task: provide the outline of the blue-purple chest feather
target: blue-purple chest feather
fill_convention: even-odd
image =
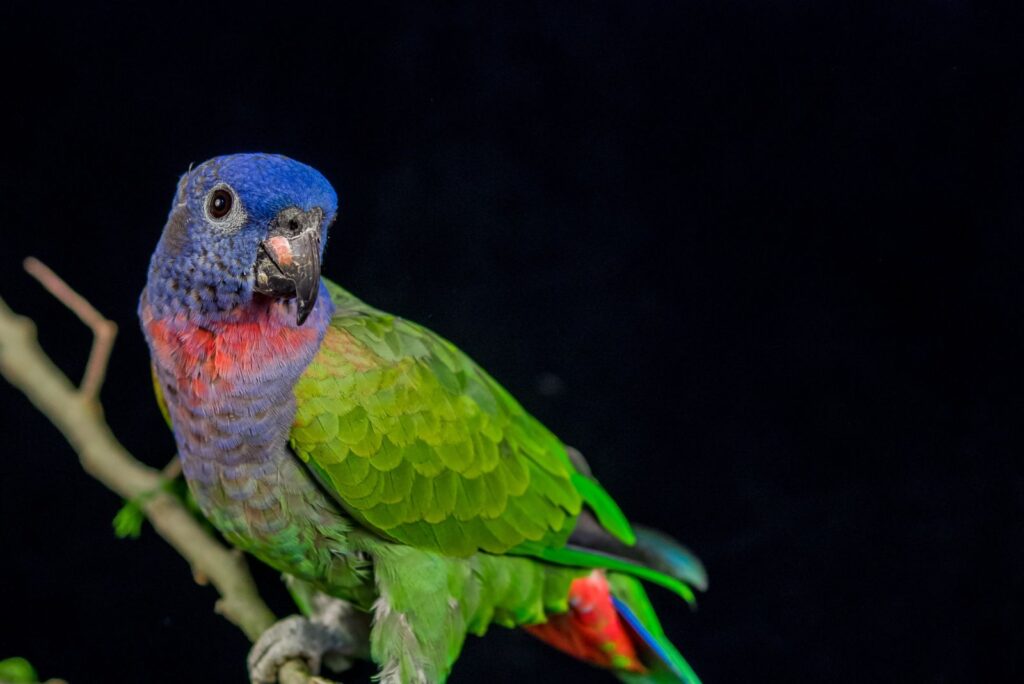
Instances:
[[[332,310],[329,297],[322,297],[304,327],[294,325],[294,314],[285,302],[262,301],[235,311],[235,316],[197,323],[197,317],[180,313],[156,318],[145,294],[139,309],[157,377],[170,414],[184,474],[202,510],[224,531],[251,539],[281,532],[307,505],[323,512],[334,510],[304,468],[289,451],[288,436],[295,413],[294,385],[317,351]]]

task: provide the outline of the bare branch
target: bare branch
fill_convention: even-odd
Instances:
[[[283,664],[278,673],[278,680],[279,684],[334,684],[328,680],[311,674],[307,665],[303,660],[290,660]]]
[[[167,480],[175,480],[182,472],[182,468],[181,461],[176,454],[161,471],[161,476]]]
[[[0,298],[0,374],[21,391],[62,433],[77,453],[83,469],[125,500],[145,495],[144,512],[156,531],[191,565],[194,576],[208,579],[221,595],[215,608],[254,641],[277,619],[260,597],[242,554],[226,547],[202,527],[180,500],[160,489],[164,477],[177,475],[179,466],[176,458],[161,472],[140,463],[120,444],[96,408],[98,391],[104,375],[116,327],[37,259],[26,259],[25,266],[45,287],[70,308],[95,332],[96,338],[81,388],[77,389],[37,344],[33,321],[16,314]],[[312,684],[326,681],[312,676],[303,661],[289,661],[280,669],[280,684]]]
[[[76,292],[51,269],[33,256],[24,260],[24,269],[36,279],[55,297],[75,313],[94,332],[94,341],[79,390],[83,396],[93,401],[97,401],[105,375],[111,351],[117,332],[117,325],[103,316],[84,298]]]

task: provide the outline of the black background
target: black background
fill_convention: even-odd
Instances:
[[[193,162],[235,151],[278,151],[318,167],[339,190],[341,209],[323,270],[369,302],[434,327],[475,357],[561,437],[582,449],[629,515],[681,537],[707,561],[712,586],[695,615],[663,591],[655,596],[670,633],[705,681],[1004,681],[1022,676],[1022,397],[1020,350],[1024,341],[1021,64],[1016,53],[1021,18],[963,2],[745,2],[733,1],[574,5],[524,2],[423,5],[340,4],[330,11],[281,2],[274,13],[177,3],[150,9],[67,7],[48,15],[6,2],[0,12],[5,155],[0,173],[0,293],[12,307],[37,319],[42,344],[76,378],[87,355],[90,334],[19,269],[25,254],[40,256],[122,327],[104,397],[108,419],[127,448],[151,465],[163,465],[174,446],[153,403],[135,304],[179,175]],[[214,590],[195,586],[186,565],[149,528],[137,542],[114,540],[109,523],[120,501],[84,474],[53,428],[14,391],[3,386],[0,474],[0,656],[25,655],[46,675],[82,682],[244,681],[245,638],[211,610]],[[470,639],[451,681],[612,681],[522,635],[495,627],[485,640]],[[258,576],[278,611],[287,607],[272,571]]]

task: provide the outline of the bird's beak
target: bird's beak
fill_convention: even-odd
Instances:
[[[319,207],[304,212],[296,207],[289,207],[279,212],[271,224],[267,237],[260,244],[254,270],[256,292],[279,298],[297,298],[296,324],[302,325],[313,308],[319,292],[321,264],[320,260],[321,225],[324,214]]]

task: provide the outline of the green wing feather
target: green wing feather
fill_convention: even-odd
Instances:
[[[570,545],[559,547],[546,547],[527,542],[514,549],[511,553],[535,556],[553,564],[584,568],[605,569],[628,574],[661,586],[683,598],[692,607],[696,606],[695,594],[686,581],[675,575],[654,569],[637,561],[602,552]]]
[[[603,527],[627,544],[636,539],[621,511],[596,481],[576,471],[563,444],[528,413],[499,385],[454,345],[421,326],[373,309],[329,281],[324,280],[337,310],[318,354],[296,386],[298,409],[291,436],[292,447],[333,495],[359,521],[382,536],[416,547],[462,557],[480,550],[499,553],[563,547],[584,504],[593,509]]]

